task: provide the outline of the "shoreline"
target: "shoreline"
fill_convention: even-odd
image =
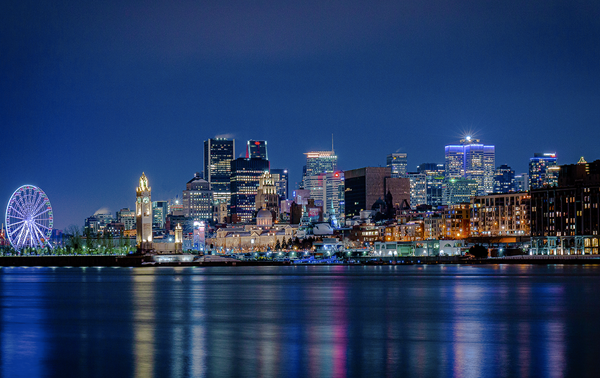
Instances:
[[[422,256],[399,257],[394,261],[385,261],[372,258],[356,263],[312,263],[294,264],[290,262],[266,261],[205,261],[157,263],[149,261],[148,256],[2,256],[0,260],[0,267],[17,267],[21,266],[30,267],[135,267],[186,266],[191,267],[230,266],[311,266],[334,265],[374,265],[378,266],[385,265],[437,265],[441,264],[484,265],[502,264],[547,265],[565,264],[569,265],[600,264],[600,256],[524,256],[504,258],[472,259],[467,259],[457,256],[432,257]]]

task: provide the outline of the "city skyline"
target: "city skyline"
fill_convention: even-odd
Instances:
[[[378,2],[368,5],[335,1],[324,5],[309,2],[300,6],[270,2],[232,6],[226,2],[213,6],[160,3],[153,6],[112,2],[94,4],[62,3],[55,6],[22,2],[9,4],[0,19],[4,59],[0,60],[0,119],[2,123],[0,200],[4,207],[14,190],[25,183],[38,186],[47,193],[55,213],[55,229],[77,224],[103,206],[114,212],[134,204],[130,194],[143,171],[153,185],[153,198],[164,200],[180,195],[193,172],[202,172],[202,141],[222,135],[237,138],[236,158],[248,140],[268,140],[270,167],[289,169],[291,190],[300,182],[306,152],[329,150],[333,132],[339,169],[386,166],[386,156],[397,151],[407,153],[410,173],[421,163],[443,163],[443,147],[470,134],[496,147],[496,167],[506,163],[518,174],[527,172],[527,164],[535,152],[556,152],[559,164],[575,163],[583,155],[589,162],[599,158],[594,141],[600,137],[598,99],[600,95],[600,5],[596,2],[529,4],[514,1],[492,4],[463,1],[455,4]]]

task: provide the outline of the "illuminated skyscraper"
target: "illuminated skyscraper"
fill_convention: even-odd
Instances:
[[[445,147],[445,174],[447,179],[460,177],[475,180],[478,186],[477,195],[483,195],[493,192],[493,181],[495,169],[495,146],[481,144],[478,139],[472,139],[469,135],[466,138],[461,140],[462,145],[449,145]]]
[[[535,153],[533,158],[530,158],[529,167],[529,175],[530,189],[539,189],[545,186],[556,186],[557,184],[559,169],[557,165],[556,153]]]
[[[210,188],[210,184],[205,180],[200,177],[199,173],[196,173],[192,179],[186,183],[186,190],[183,191],[183,211],[185,216],[194,220],[195,221],[207,221],[212,220],[212,215],[213,193]]]
[[[510,167],[505,164],[500,166],[496,170],[494,178],[494,193],[509,193],[515,191],[515,179],[514,170]]]
[[[304,182],[304,178],[308,176],[316,176],[322,173],[334,173],[337,169],[337,157],[333,150],[331,151],[316,151],[305,153],[306,157],[307,157],[304,175],[303,176],[303,185],[305,189],[309,189]]]
[[[277,192],[281,200],[282,199],[288,199],[289,178],[288,169],[271,169],[270,171],[271,173],[279,175],[279,179],[276,183],[277,188]]]
[[[393,178],[398,177],[405,177],[407,170],[407,153],[392,153],[387,156],[387,167],[391,167],[391,173]]]
[[[224,138],[207,139],[204,143],[204,179],[210,183],[210,187],[214,194],[214,201],[216,202],[229,204],[231,196],[230,182],[231,170],[230,162],[234,159],[235,153],[235,141]]]
[[[424,173],[410,172],[404,176],[409,178],[410,182],[410,205],[413,210],[416,206],[427,204],[427,177]]]
[[[256,211],[256,206],[255,202],[259,184],[259,179],[264,173],[269,171],[269,161],[262,159],[251,159],[239,158],[231,161],[231,195],[230,210],[233,223],[248,223],[252,220],[253,216]]]
[[[266,141],[261,141],[250,140],[247,141],[246,158],[249,159],[259,159],[268,160],[267,143]]]

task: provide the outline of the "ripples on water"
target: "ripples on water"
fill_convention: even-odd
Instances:
[[[260,377],[335,377],[354,376],[477,377],[598,376],[596,363],[600,350],[600,267],[592,266],[333,266],[156,268],[0,268],[1,321],[0,326],[0,366],[2,377],[134,376],[139,377],[229,376]]]

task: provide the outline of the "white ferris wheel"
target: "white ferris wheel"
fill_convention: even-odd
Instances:
[[[17,251],[27,247],[39,248],[49,245],[53,224],[53,214],[51,205],[49,200],[45,193],[38,187],[31,185],[25,185],[20,187],[14,192],[9,201],[6,210],[5,222],[6,226],[6,235],[12,245]]]

